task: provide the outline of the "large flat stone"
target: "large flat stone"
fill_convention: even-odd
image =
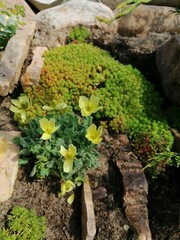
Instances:
[[[18,30],[16,34],[10,39],[6,47],[0,63],[0,96],[5,96],[9,94],[7,93],[12,93],[16,84],[18,83],[20,76],[23,64],[27,56],[30,44],[34,35],[35,27],[36,25],[34,21],[29,21],[22,27],[23,28]]]
[[[18,169],[19,151],[19,147],[15,145],[12,141],[15,136],[19,136],[21,132],[9,131],[4,131],[0,130],[0,202],[2,202],[6,201],[10,198],[12,194],[15,181],[16,181]]]

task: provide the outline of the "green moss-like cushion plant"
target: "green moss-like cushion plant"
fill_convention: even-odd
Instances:
[[[108,52],[89,44],[81,43],[83,44],[71,44],[64,46],[54,48],[45,53],[45,60],[41,76],[41,80],[39,84],[35,86],[26,88],[25,92],[30,99],[30,103],[27,109],[27,119],[37,116],[46,115],[46,109],[42,106],[48,106],[54,110],[58,104],[63,103],[67,105],[66,111],[79,111],[78,102],[79,96],[83,95],[88,97],[92,94],[97,94],[100,98],[100,105],[102,109],[96,113],[95,118],[102,120],[106,120],[110,127],[117,132],[126,132],[131,140],[135,152],[145,165],[150,163],[152,158],[158,153],[170,151],[173,143],[173,138],[168,125],[163,115],[161,108],[162,99],[155,90],[153,85],[147,81],[143,75],[136,69],[129,65],[123,65],[110,56]],[[159,170],[163,170],[165,165],[170,159],[160,159],[163,161],[157,163]],[[20,114],[16,113],[14,118],[21,120]]]
[[[45,239],[45,229],[46,231],[45,219],[42,215],[42,217],[37,216],[35,211],[31,209],[31,210],[28,209],[24,207],[18,206],[14,206],[11,211],[9,215],[8,213],[7,220],[7,227],[5,228],[0,229],[0,239],[3,240],[41,240]]]

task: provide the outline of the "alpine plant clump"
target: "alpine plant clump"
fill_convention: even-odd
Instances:
[[[55,110],[58,104],[65,104],[66,108],[60,111],[73,111],[78,112],[79,108],[78,101],[80,96],[84,96],[89,97],[93,94],[99,96],[101,109],[95,114],[95,118],[106,121],[107,125],[116,132],[126,132],[131,140],[134,150],[137,155],[144,163],[144,165],[148,164],[155,155],[161,152],[171,151],[173,143],[173,138],[161,108],[162,100],[158,92],[156,92],[153,85],[145,79],[141,72],[129,65],[125,65],[120,63],[116,60],[106,51],[92,45],[84,43],[78,44],[71,43],[65,46],[57,47],[51,49],[44,54],[45,59],[40,82],[38,85],[26,88],[25,93],[29,98],[31,103],[26,114],[27,118],[32,118],[36,116],[45,116],[47,113],[45,106]],[[169,160],[163,159],[162,170]],[[18,120],[18,113],[15,115]]]

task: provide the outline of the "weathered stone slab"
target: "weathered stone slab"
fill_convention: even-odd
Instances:
[[[40,47],[36,47],[33,51],[33,55],[34,53],[31,64],[27,67],[25,74],[21,77],[21,84],[23,87],[24,88],[28,86],[35,85],[39,83],[40,79],[41,72],[44,61],[43,55],[46,50],[49,50],[45,47],[44,47],[38,46]]]
[[[178,35],[177,35],[172,38],[157,50],[156,57],[156,64],[158,68],[159,72],[161,76],[161,80],[164,92],[168,99],[172,102],[180,105],[180,34]]]
[[[12,141],[15,136],[19,136],[21,132],[9,131],[0,131],[0,202],[3,202],[7,200],[11,197],[13,191],[13,187],[17,177],[18,166],[19,154],[19,147],[15,145]]]
[[[92,197],[91,187],[90,186],[88,177],[87,176],[83,184],[82,191],[82,197],[81,201],[82,207],[82,214],[81,218],[82,226],[82,240],[93,240],[95,236],[96,232],[95,218],[93,202]]]
[[[140,5],[131,13],[119,20],[118,27],[118,33],[123,36],[127,36],[131,37],[133,36],[137,36],[138,34],[145,35],[151,32],[155,32],[159,33],[168,32],[173,34],[176,33],[180,33],[180,14],[176,14],[174,13],[175,9],[171,7],[160,6],[146,5]]]
[[[148,213],[147,204],[148,186],[147,181],[140,162],[137,158],[131,151],[130,144],[128,138],[124,135],[120,135],[115,141],[117,142],[113,145],[118,147],[114,150],[114,159],[120,172],[122,176],[124,188],[124,202],[125,212],[128,219],[131,225],[136,229],[138,236],[138,240],[152,240],[151,234],[149,226]]]
[[[34,35],[35,27],[35,22],[33,21],[28,21],[25,26],[18,30],[16,34],[9,41],[7,45],[4,53],[1,60],[0,65],[0,96],[5,96],[9,94],[7,93],[12,93],[16,84],[18,83],[21,72],[22,67],[25,60],[27,56],[30,44]]]
[[[64,44],[70,28],[74,27],[78,25],[83,25],[89,27],[94,27],[99,29],[102,31],[114,33],[117,32],[117,22],[113,22],[113,23],[109,25],[101,22],[96,19],[97,16],[104,17],[110,17],[110,18],[114,17],[114,13],[110,8],[103,4],[98,2],[84,0],[78,1],[80,0],[70,0],[70,1],[55,7],[43,10],[36,15],[36,20],[37,24],[35,38],[33,41],[34,45],[39,45],[43,46],[52,47],[60,44]]]

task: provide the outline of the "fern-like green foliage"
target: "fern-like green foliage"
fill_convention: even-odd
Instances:
[[[11,211],[9,215],[8,213],[7,220],[7,228],[4,228],[0,229],[0,239],[5,240],[43,240],[45,237],[45,232],[46,228],[45,223],[45,218],[43,217],[39,217],[37,216],[35,211],[33,210],[29,210],[26,208],[19,206],[14,206]]]
[[[46,113],[42,108],[44,105],[53,106],[61,102],[66,103],[69,107],[66,111],[79,111],[78,100],[80,95],[89,96],[94,93],[100,97],[100,105],[103,108],[94,116],[100,120],[105,119],[111,128],[118,132],[126,132],[131,140],[135,151],[138,156],[146,165],[153,156],[158,153],[168,151],[172,148],[173,138],[161,108],[162,99],[151,83],[147,81],[143,75],[136,69],[129,65],[124,65],[112,58],[108,52],[92,45],[83,43],[84,44],[71,44],[61,47],[54,48],[45,53],[45,60],[39,85],[26,88],[25,93],[32,99],[32,107],[28,110],[29,117],[45,115]]]

